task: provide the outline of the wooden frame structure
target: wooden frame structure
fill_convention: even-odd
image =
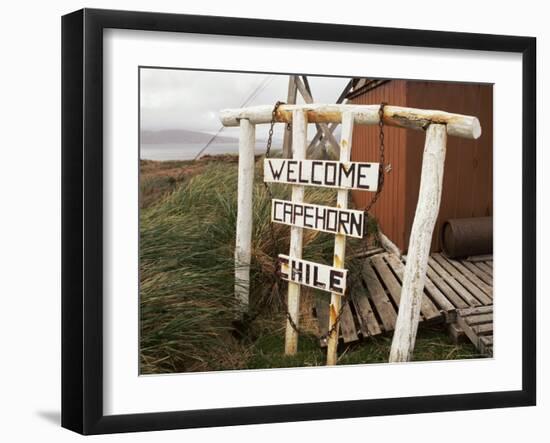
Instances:
[[[323,156],[331,156],[335,158],[339,156],[339,144],[333,134],[339,123],[333,122],[329,125],[322,123],[316,123],[317,130],[316,134],[307,147],[306,154],[309,157],[316,154],[317,149],[323,147]],[[296,104],[297,98],[299,92],[305,103],[310,104],[314,103],[313,94],[307,76],[290,75],[288,84],[287,105]],[[282,158],[288,158],[292,157],[292,128],[287,126],[284,133],[283,148]],[[352,89],[354,84],[354,79],[351,79],[346,85],[336,100],[336,104],[341,104],[345,101],[348,94]],[[325,151],[326,144],[330,145],[330,155]]]
[[[420,191],[411,236],[398,315],[390,353],[390,362],[407,361],[411,359],[417,332],[431,240],[440,205],[447,135],[475,139],[481,135],[481,125],[476,117],[431,110],[408,108],[386,105],[383,110],[383,122],[387,125],[426,131],[426,137],[422,165]],[[219,113],[223,126],[240,126],[237,233],[235,251],[236,275],[235,292],[245,309],[248,305],[252,214],[252,186],[254,178],[254,125],[271,123],[273,106],[257,106],[248,108],[223,110]],[[333,123],[342,123],[342,135],[340,143],[340,162],[350,162],[352,132],[354,124],[374,125],[380,122],[379,105],[306,104],[302,105],[283,105],[278,108],[275,117],[276,122],[293,122],[293,160],[305,159],[307,141],[306,136],[308,123],[322,124]],[[295,283],[289,283],[288,300],[289,315],[295,325],[299,325],[300,286]],[[291,227],[290,257],[302,258],[302,227]],[[327,364],[336,364],[339,326],[337,323],[328,339]],[[345,236],[338,234],[335,240],[334,267],[343,268],[345,257]],[[285,338],[285,353],[294,354],[297,349],[297,333],[289,318]],[[340,310],[341,294],[332,293],[329,311],[329,330],[338,322],[337,314]],[[338,190],[337,204],[339,208],[347,208],[348,190]],[[303,186],[293,186],[292,202],[303,203]]]

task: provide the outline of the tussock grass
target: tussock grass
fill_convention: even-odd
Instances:
[[[224,161],[208,163],[201,168],[200,172],[181,183],[172,192],[157,203],[142,209],[140,220],[140,285],[141,307],[141,371],[147,373],[204,370],[217,365],[213,359],[218,349],[227,349],[233,319],[237,319],[238,307],[234,298],[234,250],[237,210],[237,163]],[[287,252],[289,243],[289,228],[281,225],[273,225],[273,235],[270,219],[271,197],[264,186],[262,178],[258,176],[254,189],[254,210],[251,279],[251,310],[281,311],[284,303],[273,289],[275,278],[275,258],[279,252]],[[333,236],[308,230],[304,236],[304,258],[323,262],[332,256]],[[335,204],[335,193],[328,190],[312,188],[306,191],[307,201],[319,204]],[[272,188],[274,198],[290,198],[290,186],[277,185]],[[260,161],[256,173],[261,174]]]

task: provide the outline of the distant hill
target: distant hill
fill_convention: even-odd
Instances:
[[[206,143],[211,139],[212,134],[195,131],[180,129],[171,129],[167,130],[160,130],[156,131],[146,130],[141,131],[141,143],[148,144],[161,144],[180,143],[184,144],[197,143]],[[214,141],[214,143],[223,143],[238,142],[237,138],[230,137],[219,135]]]

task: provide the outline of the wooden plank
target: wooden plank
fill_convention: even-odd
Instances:
[[[493,324],[492,322],[490,323],[484,324],[473,326],[472,325],[472,330],[478,335],[483,335],[492,334],[493,332]]]
[[[489,275],[489,276],[493,277],[493,271],[492,267],[488,266],[486,263],[482,262],[478,262],[474,264],[477,267],[482,271]]]
[[[454,267],[447,261],[443,257],[438,254],[433,254],[433,261],[437,263],[456,281],[463,287],[481,303],[485,305],[492,304],[492,299],[472,283]],[[462,292],[460,295],[462,296]]]
[[[395,305],[395,306],[399,307],[401,288],[400,284],[390,270],[387,265],[380,256],[371,258],[371,263],[378,273],[383,282],[388,290],[389,294]]]
[[[483,263],[492,269],[493,269],[493,260],[487,260],[489,261],[484,261]]]
[[[396,305],[399,307],[400,296],[401,292],[401,284],[403,280],[404,267],[401,261],[389,258],[389,254],[383,254],[387,261],[387,265],[382,256],[372,257],[371,261],[379,273],[387,288],[396,300]],[[426,320],[431,320],[442,317],[441,312],[431,300],[424,294],[421,301],[421,312]],[[426,278],[425,287],[429,284]],[[399,279],[399,280],[394,276],[393,271]],[[455,308],[449,303],[451,309]],[[449,302],[445,298],[444,300],[448,303]]]
[[[481,280],[492,287],[493,283],[492,275],[489,274],[484,271],[473,263],[471,262],[465,261],[460,262],[471,272],[474,274]]]
[[[434,305],[436,309],[446,311],[452,311],[456,308],[439,289],[434,284],[427,275],[425,282],[425,286],[424,290],[433,298]],[[388,253],[383,256],[388,262],[393,270],[401,281],[403,281],[404,267],[403,263],[398,258],[392,254]],[[431,301],[425,294],[424,298]],[[458,299],[463,303],[461,299],[457,296]],[[464,306],[468,306],[465,303]]]
[[[462,309],[457,312],[457,326],[463,330],[466,335],[470,340],[482,354],[492,356],[493,354],[492,346],[493,340],[493,306],[482,306],[477,308]]]
[[[370,263],[364,262],[362,274],[372,301],[378,313],[384,329],[386,332],[394,329],[397,316],[392,304],[388,298]]]
[[[450,259],[441,254],[434,254],[434,258],[439,258],[446,261],[456,268],[460,274],[464,276],[469,280],[479,289],[492,299],[492,295],[493,291],[491,286],[484,282],[468,269],[458,261]]]
[[[358,340],[357,332],[355,326],[353,316],[349,304],[346,304],[342,312],[342,316],[340,318],[340,323],[341,335],[345,343],[353,342]]]
[[[473,315],[479,315],[483,314],[492,313],[493,311],[493,306],[491,305],[486,305],[488,306],[483,306],[475,307],[471,308],[461,309],[457,311],[458,315],[465,317]]]
[[[358,318],[360,326],[360,330],[364,338],[365,337],[379,335],[383,332],[382,331],[366,294],[365,288],[359,287],[360,283],[355,283],[352,287],[352,302],[358,315]],[[328,316],[327,318],[327,325],[328,323]]]
[[[487,323],[492,323],[493,319],[493,315],[494,314],[491,313],[487,314],[473,315],[466,317],[465,316],[465,320],[468,325],[473,326],[482,324]]]
[[[292,127],[285,125],[285,128],[283,144],[283,158],[288,158],[292,157]],[[291,75],[289,78],[287,98],[287,104],[295,104],[297,96],[297,90],[295,78],[296,76]]]
[[[437,282],[438,287],[442,290],[449,299],[454,303],[457,308],[472,306],[478,306],[482,304],[474,297],[462,286],[431,257],[429,260],[428,276],[432,281]],[[458,294],[461,298],[462,302],[458,304],[458,300],[454,297],[451,299],[452,294]],[[444,290],[443,286],[438,286],[442,281],[445,282],[446,287]],[[452,287],[451,291],[445,290]]]
[[[493,259],[493,255],[491,254],[486,254],[482,255],[472,256],[466,258],[467,261],[472,262],[476,262],[492,260]]]
[[[385,125],[425,131],[433,124],[441,124],[446,126],[446,133],[450,136],[455,136],[470,139],[478,139],[481,134],[481,126],[477,117],[448,113],[443,111],[418,109],[386,105],[384,109],[383,121]],[[276,114],[276,122],[292,122],[292,113],[296,110],[307,112],[309,123],[321,123],[340,122],[342,113],[353,112],[355,116],[355,124],[376,125],[379,121],[379,112],[380,106],[376,104],[370,105],[317,104],[281,105]],[[236,109],[224,109],[219,112],[219,118],[224,126],[238,126],[241,119],[249,119],[252,124],[263,124],[272,122],[273,105],[262,105]]]
[[[480,336],[479,351],[483,354],[492,357],[493,353],[492,336],[482,336],[481,338]]]
[[[464,333],[476,348],[479,349],[479,337],[465,321],[464,318],[459,315],[457,318],[457,324],[458,326]]]

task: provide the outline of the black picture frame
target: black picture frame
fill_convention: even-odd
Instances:
[[[62,426],[83,434],[94,434],[296,421],[524,406],[536,405],[536,88],[536,38],[526,37],[386,28],[157,13],[83,9],[64,16],[62,20]],[[523,74],[522,121],[522,222],[522,390],[512,391],[313,403],[166,412],[106,416],[103,412],[102,272],[103,264],[103,181],[103,87],[103,30],[108,28],[309,40],[508,52],[521,54]]]

